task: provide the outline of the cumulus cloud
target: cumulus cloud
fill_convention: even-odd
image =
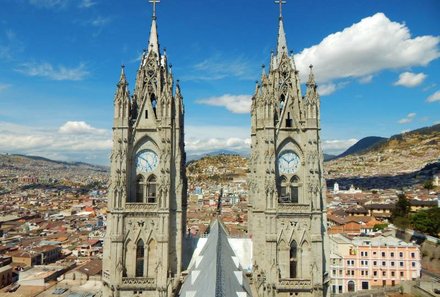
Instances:
[[[196,100],[196,103],[214,106],[221,106],[234,113],[246,113],[250,112],[252,96],[248,95],[236,95],[227,94],[220,96],[216,97],[212,97],[204,99]]]
[[[103,130],[92,128],[101,132],[98,133],[66,133],[60,132],[61,128],[44,128],[20,125],[13,124],[6,122],[0,122],[0,152],[19,153],[35,155],[69,161],[90,160],[90,156],[96,156],[93,162],[106,165],[108,164],[108,157],[110,153],[112,145],[111,134],[111,130]]]
[[[78,67],[73,68],[69,68],[62,65],[55,67],[48,63],[23,63],[15,70],[18,72],[28,76],[35,77],[42,77],[47,78],[52,80],[61,81],[66,80],[77,81],[82,80],[90,74],[86,68],[85,64],[81,63]]]
[[[83,121],[68,121],[58,129],[59,133],[64,134],[78,134],[76,135],[83,134],[105,134],[107,131],[103,129],[99,129],[95,128]]]
[[[407,124],[413,122],[414,118],[415,120],[416,114],[417,113],[409,113],[406,117],[399,120],[398,123],[401,124]]]
[[[318,90],[320,95],[323,96],[329,95],[335,92],[336,90],[336,84],[332,83],[330,83],[326,84],[320,85]]]
[[[325,153],[334,154],[340,154],[353,145],[358,142],[358,140],[353,138],[352,139],[334,140],[336,139],[330,140],[325,140],[322,142],[322,146],[323,150]]]
[[[228,138],[216,138],[200,139],[196,139],[192,138],[185,141],[185,148],[188,153],[193,154],[200,154],[220,150],[228,150],[233,151],[239,153],[248,153],[250,149],[250,138],[243,138],[232,137]]]
[[[329,35],[318,44],[304,50],[295,56],[296,64],[300,71],[302,80],[305,81],[309,65],[313,63],[317,81],[323,83],[330,82],[337,79],[352,78],[358,79],[368,77],[385,69],[397,69],[415,66],[425,66],[440,56],[440,52],[438,46],[440,42],[440,36],[420,36],[412,38],[407,25],[391,21],[382,13],[378,13],[363,19],[359,22],[339,32]]]
[[[437,91],[431,95],[427,98],[427,102],[432,103],[432,102],[436,102],[440,101],[440,91]]]
[[[399,75],[399,79],[394,84],[394,85],[399,86],[410,87],[414,87],[419,85],[424,81],[427,76],[423,73],[418,73],[404,72]]]

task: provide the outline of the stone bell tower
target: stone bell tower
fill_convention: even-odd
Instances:
[[[268,74],[263,70],[261,81],[257,84],[251,107],[251,150],[249,182],[249,233],[253,241],[253,279],[254,289],[258,296],[323,296],[327,294],[326,245],[325,182],[323,178],[323,158],[320,135],[320,101],[311,66],[305,97],[302,95],[300,82],[293,55],[288,53],[281,8],[284,1],[280,0],[280,12],[277,51],[272,54]]]
[[[170,65],[168,65],[166,53],[160,51],[158,39],[155,8],[156,0],[153,4],[154,10],[148,46],[142,57],[137,73],[134,94],[130,96],[123,67],[117,87],[114,102],[113,145],[111,157],[111,183],[109,193],[107,228],[104,246],[103,271],[103,296],[174,296],[173,290],[177,287],[182,267],[182,241],[185,230],[186,214],[186,187],[184,139],[184,115],[183,100],[178,83],[175,87]]]

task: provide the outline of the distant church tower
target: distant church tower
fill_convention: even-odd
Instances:
[[[280,13],[277,52],[271,56],[269,74],[263,73],[252,100],[251,115],[251,150],[249,184],[249,233],[253,241],[253,284],[258,296],[325,296],[327,292],[326,252],[327,252],[325,201],[325,182],[323,178],[323,158],[320,135],[320,101],[311,66],[305,97],[302,95],[299,77],[294,61],[294,56],[288,52],[281,11],[281,5],[285,2],[280,0]]]
[[[123,67],[117,87],[114,102],[113,147],[111,157],[111,183],[109,193],[107,229],[104,247],[103,270],[103,296],[152,296],[157,297],[174,296],[172,292],[178,284],[182,267],[182,239],[185,231],[187,182],[185,172],[184,131],[184,107],[179,85],[174,87],[171,66],[168,66],[166,52],[160,53],[157,30],[155,8],[156,1],[153,0],[154,9],[148,48],[143,54],[137,74],[133,97],[129,94],[127,82]]]

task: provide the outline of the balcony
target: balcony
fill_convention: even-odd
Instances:
[[[295,213],[295,214],[302,213],[307,214],[311,212],[310,207],[311,206],[307,204],[287,203],[278,203],[278,213],[282,214],[286,214]]]
[[[312,286],[312,281],[308,279],[280,279],[276,289],[279,291],[312,291],[313,287]]]
[[[128,290],[143,289],[141,288],[148,289],[156,289],[156,282],[155,278],[134,277],[123,277],[122,279],[122,283],[121,288],[124,289]]]
[[[158,204],[156,203],[126,203],[125,206],[125,211],[128,212],[144,213],[145,212],[157,212],[158,208]]]

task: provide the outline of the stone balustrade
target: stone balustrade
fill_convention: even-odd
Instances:
[[[281,279],[280,278],[278,286],[277,284],[277,289],[281,291],[307,291],[312,290],[312,281],[307,279]]]
[[[311,212],[310,205],[306,204],[288,203],[278,203],[278,213],[305,213],[303,214],[309,213]]]
[[[122,283],[121,287],[124,289],[140,289],[138,288],[155,289],[156,287],[156,282],[155,278],[149,277],[150,278],[140,277],[123,277],[122,279]]]

